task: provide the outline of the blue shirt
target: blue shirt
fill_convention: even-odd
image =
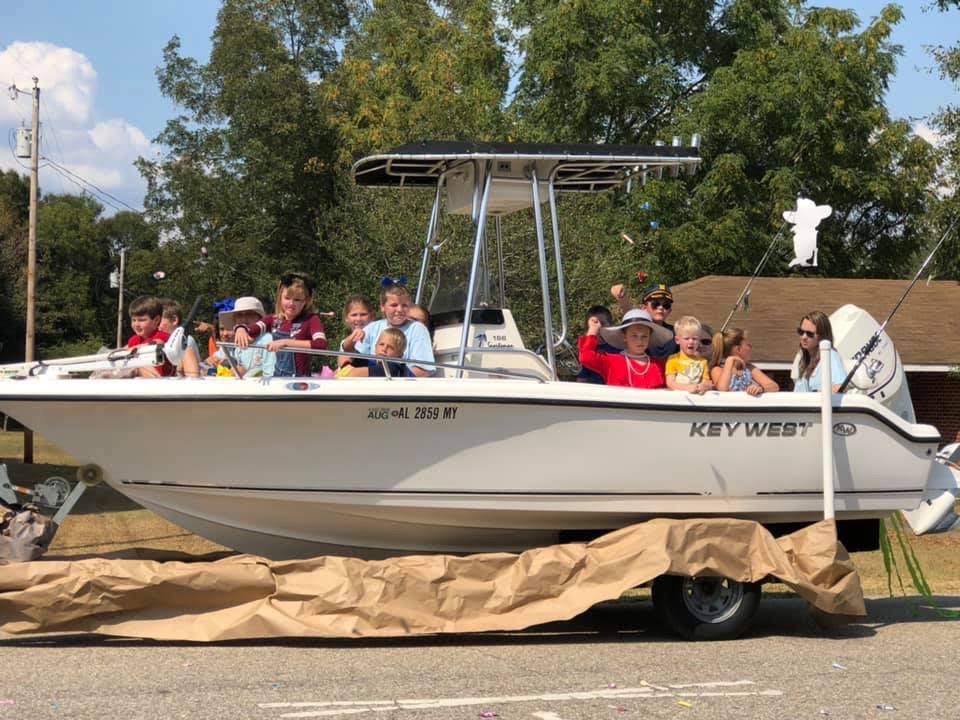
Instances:
[[[425,325],[417,321],[408,320],[405,324],[396,328],[403,332],[407,340],[407,346],[402,357],[407,360],[422,360],[432,363],[434,359],[432,343],[429,333]],[[390,326],[386,319],[381,319],[370,323],[363,328],[365,335],[364,339],[356,344],[355,352],[370,355],[375,354],[376,341],[383,330]],[[420,366],[413,363],[413,367],[420,367],[430,373],[435,369],[431,366]]]
[[[821,390],[821,369],[818,363],[809,378],[801,377],[796,380],[794,387],[794,392],[817,392]],[[841,384],[845,378],[846,374],[841,357],[835,349],[831,348],[831,368],[832,384],[837,385]]]
[[[266,345],[273,340],[271,333],[264,333],[258,337],[253,344],[244,349],[235,351],[238,363],[246,370],[244,377],[272,377],[274,373],[277,354],[266,350]]]

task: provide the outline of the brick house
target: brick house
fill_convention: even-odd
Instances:
[[[921,282],[912,290],[886,330],[901,354],[918,422],[934,425],[939,429],[944,443],[960,441],[960,377],[953,371],[960,363],[960,283],[949,281]],[[788,374],[799,343],[795,331],[801,317],[811,310],[818,309],[828,314],[849,302],[867,311],[880,323],[886,318],[908,285],[906,280],[844,279],[794,277],[780,278],[759,277],[752,286],[748,311],[738,310],[730,324],[748,330],[753,347],[754,362],[774,377],[784,390],[793,387]],[[706,276],[672,287],[675,303],[670,319],[675,320],[683,315],[693,315],[718,330],[749,278],[740,276]]]

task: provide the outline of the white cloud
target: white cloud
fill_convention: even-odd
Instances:
[[[943,134],[921,121],[914,123],[913,129],[914,133],[919,137],[925,140],[935,147],[941,146],[944,142],[946,138]]]
[[[97,73],[89,59],[74,50],[43,42],[14,42],[0,51],[0,84],[6,86],[14,81],[19,89],[32,90],[31,75],[40,78],[41,100],[41,156],[49,159],[135,207],[141,207],[145,184],[133,164],[138,156],[153,157],[158,152],[140,129],[122,118],[98,118],[96,100],[98,88]],[[15,103],[0,95],[0,128],[5,136],[10,129],[29,122],[31,114],[31,97],[19,94]],[[47,193],[80,193],[80,188],[49,165],[40,169],[41,189]],[[0,143],[0,169],[25,169],[28,161],[17,162],[8,148]],[[111,214],[109,205],[104,209]]]

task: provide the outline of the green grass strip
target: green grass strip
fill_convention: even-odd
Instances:
[[[943,608],[937,601],[923,571],[922,567],[913,547],[907,539],[900,513],[894,513],[888,520],[880,520],[880,543],[890,597],[894,597],[892,587],[892,576],[895,574],[903,596],[907,596],[894,547],[887,532],[889,527],[896,539],[896,545],[902,555],[903,561],[913,586],[939,617],[947,619],[960,619],[960,611]],[[909,605],[915,616],[918,611],[918,606],[910,600]]]

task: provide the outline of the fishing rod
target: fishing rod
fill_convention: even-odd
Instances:
[[[775,245],[782,235],[789,222],[785,221],[780,228],[774,237],[753,273],[730,310],[719,330],[720,334],[725,330],[743,301],[749,294],[752,284],[760,272],[767,261]]]
[[[905,300],[907,296],[923,274],[937,252],[957,225],[960,216],[956,216],[940,239],[928,255],[892,310],[887,317],[871,337],[858,352],[858,359],[841,384],[838,392],[843,393],[851,382],[854,375],[877,345],[886,327]]]

